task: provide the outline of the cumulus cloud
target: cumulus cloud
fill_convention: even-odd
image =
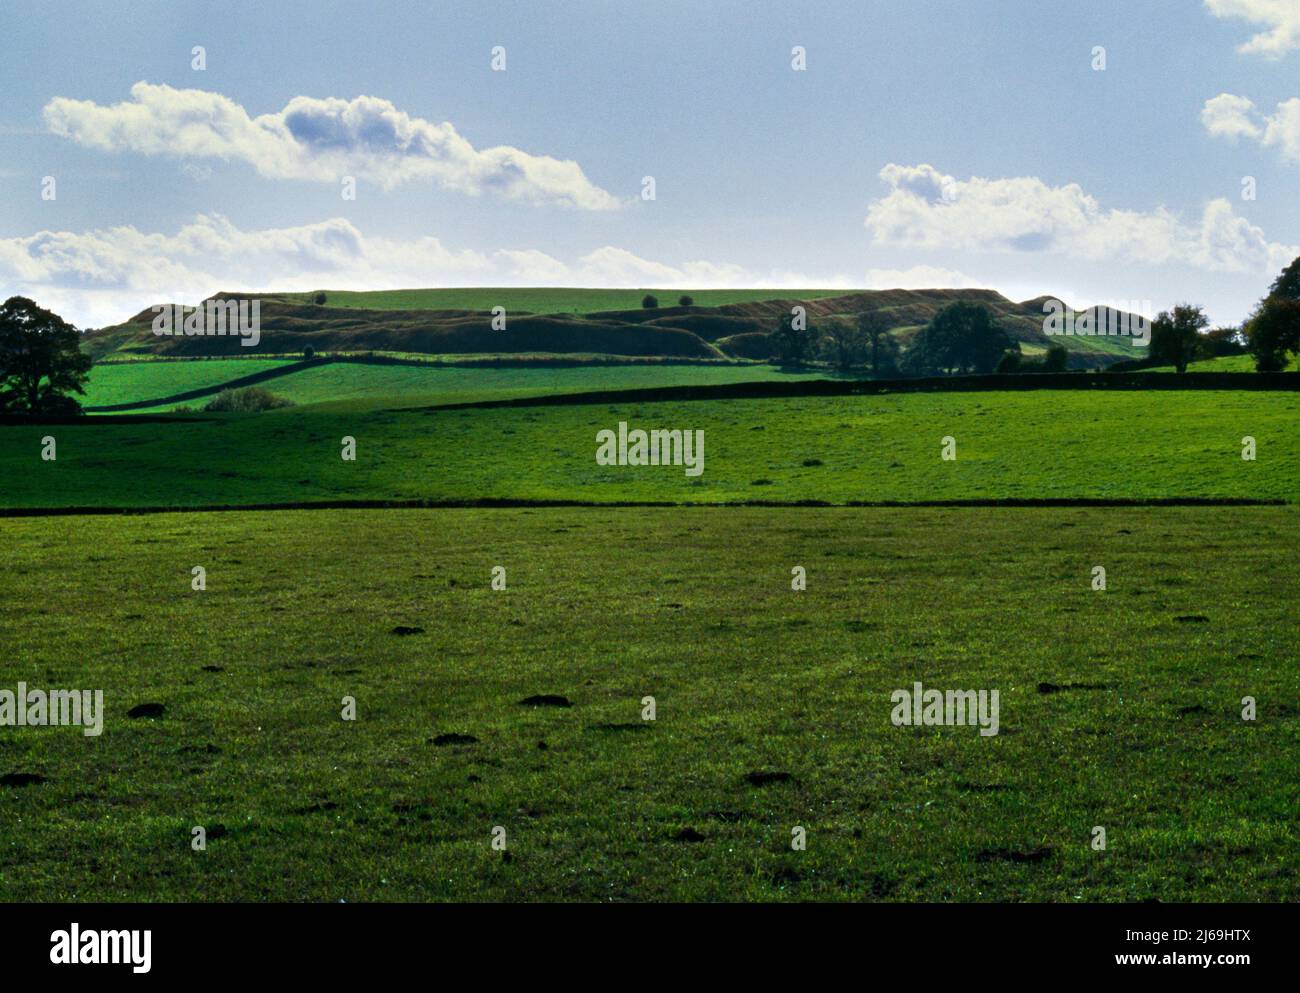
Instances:
[[[1224,93],[1207,101],[1202,110],[1202,122],[1208,133],[1214,136],[1231,138],[1244,137],[1255,140],[1265,147],[1277,147],[1284,158],[1291,161],[1300,162],[1300,98],[1292,98],[1280,103],[1272,115],[1263,114],[1249,98]]]
[[[1300,46],[1300,4],[1293,0],[1205,0],[1205,6],[1214,17],[1240,19],[1266,28],[1238,47],[1238,51],[1244,54],[1259,54],[1277,58]]]
[[[1199,223],[1188,223],[1163,207],[1148,211],[1105,209],[1078,185],[1052,186],[1035,177],[959,180],[928,165],[904,166],[890,164],[879,173],[891,191],[869,205],[865,223],[876,244],[894,247],[979,252],[989,251],[1051,253],[1093,261],[1133,262],[1156,265],[1171,263],[1224,272],[1260,272],[1276,270],[1300,252],[1299,247],[1270,242],[1261,229],[1236,216],[1230,202],[1221,198],[1206,205]]]
[[[351,99],[295,97],[280,111],[253,117],[240,104],[218,93],[137,82],[131,89],[131,100],[109,105],[57,96],[43,108],[48,130],[90,148],[179,158],[185,160],[208,159],[246,162],[267,178],[339,183],[344,175],[367,179],[389,189],[406,182],[430,182],[471,196],[487,192],[522,201],[564,205],[587,210],[617,209],[619,199],[590,182],[577,162],[530,154],[508,145],[476,149],[449,122],[435,123],[401,112],[391,102],[367,95]]]
[[[1262,136],[1262,128],[1254,121],[1257,114],[1255,106],[1251,100],[1244,97],[1223,93],[1207,101],[1202,110],[1201,119],[1204,127],[1211,135],[1227,137],[1245,137],[1256,138]]]
[[[642,257],[620,247],[604,246],[568,262],[533,248],[482,251],[450,248],[434,237],[403,239],[366,236],[349,220],[336,218],[304,226],[243,231],[221,215],[203,213],[173,233],[143,232],[130,225],[78,233],[45,231],[30,236],[0,239],[0,283],[53,309],[84,328],[114,324],[160,301],[195,303],[217,291],[307,291],[317,289],[387,289],[418,286],[647,286],[688,289],[840,285],[833,281],[777,273],[759,274],[732,263],[697,260],[672,264]]]

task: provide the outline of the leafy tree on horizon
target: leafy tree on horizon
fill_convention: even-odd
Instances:
[[[786,313],[781,319],[777,329],[771,336],[773,346],[775,351],[773,356],[780,365],[789,367],[805,365],[815,336],[812,328],[798,329],[794,328],[794,316]]]
[[[1067,370],[1068,366],[1069,353],[1065,346],[1060,341],[1050,343],[1044,356],[1042,368],[1043,372],[1052,373],[1063,372]]]
[[[830,323],[822,343],[824,356],[839,370],[846,371],[862,364],[866,357],[866,341],[865,337],[857,324],[839,320]]]
[[[879,375],[883,372],[896,372],[900,353],[898,341],[891,332],[889,323],[879,311],[867,311],[859,316],[857,324],[859,332],[863,337],[870,354],[870,362],[873,375]]]
[[[1300,353],[1300,256],[1284,269],[1271,286],[1268,294],[1259,304],[1243,328],[1258,371],[1280,371],[1286,367],[1289,357]]]
[[[93,359],[80,350],[79,334],[74,326],[27,298],[14,296],[0,306],[0,410],[38,415],[80,412],[80,404],[70,393],[82,394]]]
[[[921,374],[937,371],[947,374],[991,372],[1001,363],[1006,351],[1019,351],[1019,344],[998,324],[991,311],[982,304],[958,301],[947,305],[935,315],[926,326],[913,337],[903,362],[910,372]]]
[[[1172,364],[1178,373],[1184,373],[1189,363],[1196,358],[1200,350],[1201,334],[1211,324],[1200,306],[1188,304],[1177,304],[1172,311],[1161,311],[1151,325],[1150,357],[1158,363]]]
[[[643,298],[641,304],[643,309],[657,309],[659,306],[658,298],[651,294],[646,294]]]

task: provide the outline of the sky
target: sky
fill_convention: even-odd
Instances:
[[[1150,314],[1182,301],[1204,305],[1214,324],[1238,323],[1300,248],[1300,0],[638,0],[447,2],[85,2],[2,0],[0,29],[0,295],[26,294],[85,328],[118,322],[161,300],[194,302],[214,292],[445,286],[552,286],[846,288],[989,287],[1017,300],[1053,295],[1076,307],[1108,302]]]

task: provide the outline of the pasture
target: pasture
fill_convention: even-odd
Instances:
[[[830,503],[977,500],[1108,500],[1235,499],[1295,501],[1300,490],[1300,393],[1290,392],[1205,391],[1139,392],[1036,391],[681,401],[484,409],[383,409],[381,400],[325,403],[248,415],[195,415],[160,424],[101,418],[67,426],[10,425],[0,429],[0,507],[181,507],[350,500],[383,500],[470,503],[495,500],[702,503],[822,501]],[[596,433],[624,422],[636,428],[704,431],[705,471],[693,479],[679,466],[602,466],[596,464]],[[1242,460],[1242,438],[1256,439],[1256,460]],[[57,460],[41,460],[46,436],[57,441]],[[344,437],[356,440],[356,461],[341,459]],[[944,438],[955,439],[955,460],[942,459]]]
[[[1300,515],[1290,508],[377,510],[0,519],[0,638],[6,646],[6,684],[104,689],[107,718],[97,739],[67,727],[6,728],[0,742],[0,900],[660,900],[1273,901],[1298,899],[1294,772],[1300,748],[1294,630]],[[913,685],[1000,690],[1000,734],[982,738],[973,727],[894,727],[890,693]],[[1092,592],[1089,572],[1105,564],[1109,589]],[[192,566],[206,566],[207,591],[191,590]],[[794,565],[807,568],[807,591],[790,590]],[[1258,720],[1240,718],[1245,695],[1258,700]],[[536,696],[562,697],[569,707],[521,704]],[[488,587],[495,565],[506,568],[506,590]],[[207,851],[191,849],[193,827],[206,828]],[[343,697],[356,700],[356,721],[342,720]],[[642,720],[644,697],[655,697],[656,720]],[[805,829],[806,851],[792,849],[793,828]],[[1094,850],[1095,827],[1106,828],[1106,850]],[[505,851],[490,846],[496,827],[505,829]],[[127,716],[148,702],[157,716]]]

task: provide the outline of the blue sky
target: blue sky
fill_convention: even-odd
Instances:
[[[24,292],[84,325],[114,322],[162,298],[194,300],[217,290],[472,285],[770,286],[990,286],[1018,299],[1052,293],[1073,304],[1202,302],[1216,322],[1238,322],[1300,245],[1300,0],[982,0],[531,2],[515,3],[6,3],[0,7],[0,198],[0,293]],[[506,71],[491,69],[493,46],[505,47]],[[204,46],[207,69],[192,69],[192,47]],[[806,50],[806,71],[791,68],[793,47]],[[343,176],[356,178],[356,199],[342,198]],[[641,198],[643,176],[654,176],[655,199]],[[1242,199],[1244,177],[1254,177],[1256,199]],[[1094,70],[1094,47],[1105,47],[1105,70]]]

